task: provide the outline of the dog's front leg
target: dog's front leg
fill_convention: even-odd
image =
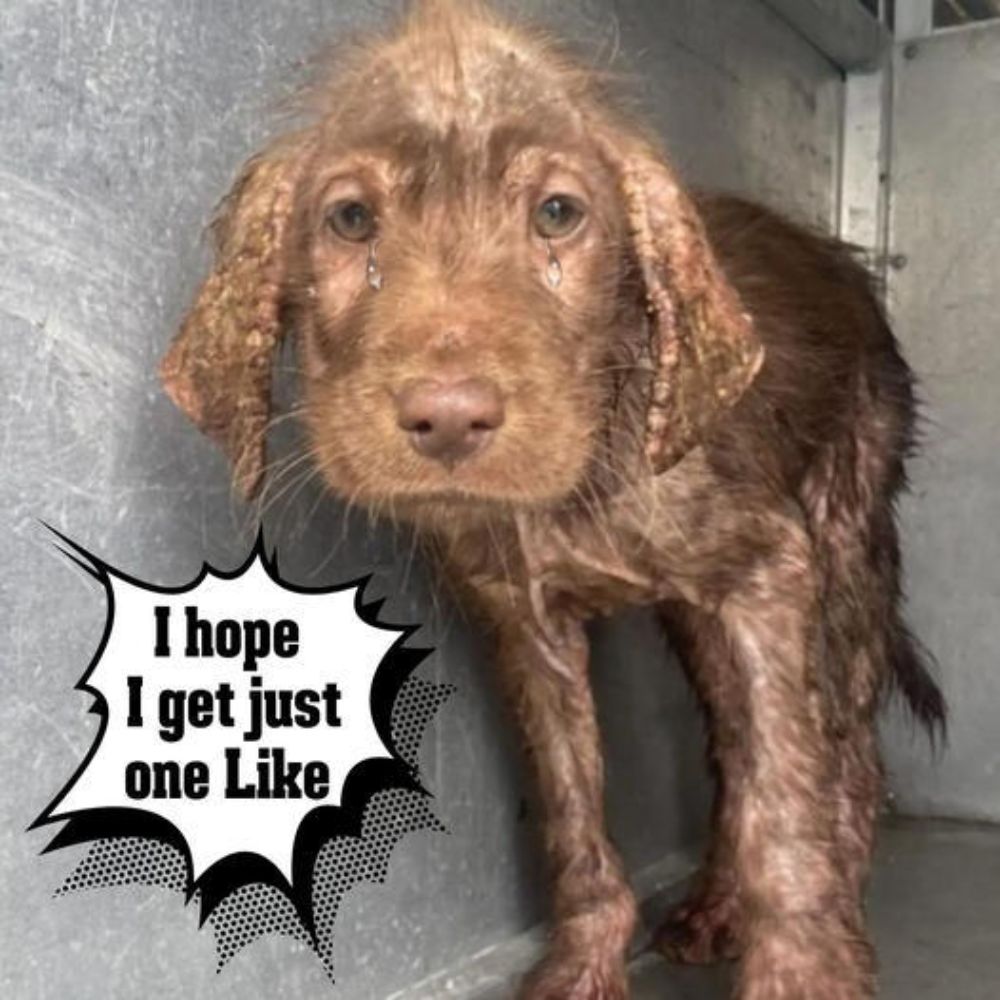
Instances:
[[[556,644],[534,632],[526,623],[510,623],[500,628],[499,662],[502,678],[524,740],[540,796],[545,845],[553,880],[553,925],[546,957],[524,981],[521,1000],[621,1000],[629,995],[624,961],[635,922],[635,904],[618,856],[607,837],[603,815],[604,780],[600,741],[588,675],[588,644],[581,622],[561,621]]]

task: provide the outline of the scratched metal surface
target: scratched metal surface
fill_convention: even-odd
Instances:
[[[195,288],[207,260],[197,235],[240,162],[274,126],[269,109],[299,79],[302,61],[323,37],[338,38],[395,6],[342,0],[128,0],[5,0],[0,11],[0,388],[3,475],[2,676],[0,747],[3,757],[0,934],[0,994],[22,1000],[74,997],[225,1000],[329,995],[330,988],[313,958],[286,939],[260,943],[216,977],[212,942],[178,898],[156,890],[126,889],[53,901],[51,894],[80,852],[37,856],[48,837],[23,831],[84,756],[95,729],[84,697],[71,691],[101,634],[104,612],[98,589],[58,555],[38,522],[45,520],[128,572],[170,585],[189,580],[205,558],[228,568],[240,562],[250,542],[252,516],[231,499],[223,461],[165,401],[154,377],[155,364]],[[459,687],[424,749],[425,773],[451,834],[414,837],[397,850],[386,885],[357,889],[344,906],[338,957],[340,996],[362,999],[386,995],[533,924],[542,915],[540,858],[521,806],[523,791],[515,750],[491,691],[485,647],[445,603],[433,600],[420,565],[410,566],[408,541],[352,518],[292,477],[269,497],[268,517],[289,576],[316,583],[375,569],[397,618],[430,621],[442,649],[425,670]],[[545,16],[608,55],[629,75],[692,182],[751,193],[817,221],[833,219],[841,83],[833,68],[764,7],[751,0],[638,0],[525,3],[517,5]],[[644,616],[597,628],[597,679],[609,746],[612,826],[633,870],[699,839],[705,786],[695,713],[675,671],[663,667],[659,638]],[[287,457],[297,446],[287,427],[278,437]]]
[[[941,758],[933,760],[900,719],[887,730],[890,768],[899,802],[907,811],[1000,821],[1000,676],[997,645],[997,613],[1000,602],[1000,398],[998,394],[1000,307],[1000,25],[992,24],[946,32],[920,42],[896,60],[892,253],[906,255],[906,267],[892,275],[890,291],[900,337],[922,380],[926,417],[924,451],[913,467],[914,492],[905,504],[907,577],[913,623],[940,661],[940,675],[952,712],[949,744]]]

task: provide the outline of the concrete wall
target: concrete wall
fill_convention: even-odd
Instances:
[[[950,745],[938,761],[919,751],[906,724],[898,720],[889,730],[889,761],[900,806],[908,811],[1000,821],[1000,689],[998,612],[1000,599],[1000,353],[1000,24],[944,32],[897,54],[892,197],[892,251],[906,256],[906,266],[891,277],[890,295],[901,339],[922,380],[926,405],[923,452],[913,467],[914,491],[904,506],[911,621],[940,661],[940,675],[952,712]]]
[[[162,398],[154,366],[196,286],[207,259],[197,234],[240,163],[270,130],[269,106],[290,89],[317,42],[376,20],[395,5],[328,0],[132,0],[6,0],[0,11],[0,375],[3,453],[3,695],[0,706],[4,783],[0,848],[5,894],[0,909],[0,993],[26,1000],[69,996],[243,998],[323,996],[330,989],[313,957],[283,938],[259,943],[217,978],[210,936],[198,933],[196,914],[167,892],[132,888],[56,900],[49,898],[80,851],[37,857],[48,836],[22,832],[84,756],[95,732],[86,698],[72,691],[100,636],[105,611],[101,592],[55,552],[39,521],[47,521],[127,572],[169,585],[189,580],[205,558],[227,568],[241,561],[253,535],[253,515],[231,499],[224,462]],[[376,998],[534,924],[542,915],[540,865],[513,744],[491,691],[486,651],[450,608],[434,604],[420,566],[408,570],[409,540],[371,531],[365,518],[349,518],[294,476],[266,496],[266,515],[286,572],[305,583],[329,582],[375,568],[395,618],[425,620],[441,651],[423,670],[459,687],[424,748],[425,775],[451,834],[414,836],[397,849],[386,886],[358,888],[344,904],[337,957],[341,996]],[[833,220],[842,81],[830,64],[756,0],[593,0],[520,3],[606,53],[614,49],[691,182],[751,193],[815,221]],[[633,871],[695,843],[702,832],[705,792],[698,724],[690,701],[646,618],[596,628],[597,678],[609,746],[612,826]],[[286,454],[296,446],[294,432],[280,434]]]

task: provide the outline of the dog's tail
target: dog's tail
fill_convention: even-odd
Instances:
[[[891,631],[890,640],[890,654],[893,679],[896,687],[909,709],[915,721],[925,729],[933,747],[937,748],[947,743],[948,714],[945,698],[932,673],[933,656],[902,621],[897,621]]]

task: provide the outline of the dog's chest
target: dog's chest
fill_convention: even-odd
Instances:
[[[668,578],[654,569],[644,557],[642,547],[633,540],[616,532],[594,528],[583,531],[555,523],[517,525],[524,586],[536,615],[548,608],[560,607],[582,618],[608,615],[628,606],[649,605],[677,595],[676,588]]]
[[[541,625],[544,620],[567,615],[582,620],[610,615],[627,607],[647,606],[679,598],[698,601],[698,556],[688,539],[683,506],[651,519],[647,504],[607,509],[599,521],[587,516],[515,514],[506,522],[493,522],[488,528],[471,522],[458,531],[444,521],[438,525],[437,537],[454,583],[474,593],[494,618],[507,619],[529,616]]]

